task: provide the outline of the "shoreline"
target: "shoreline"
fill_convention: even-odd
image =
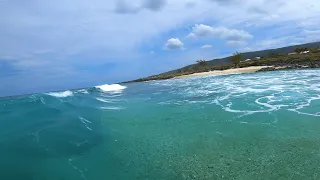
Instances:
[[[261,62],[255,61],[249,62],[245,62],[242,64],[240,64],[240,68],[233,68],[234,66],[230,64],[225,66],[215,66],[211,68],[206,66],[202,67],[203,69],[198,70],[190,69],[186,69],[178,71],[178,70],[170,72],[138,79],[130,81],[123,82],[119,84],[124,84],[138,82],[146,82],[156,80],[178,79],[195,77],[208,76],[222,75],[239,74],[259,72],[272,71],[286,70],[301,69],[316,69],[320,68],[320,59],[308,59],[310,60],[302,59],[288,59],[282,60],[276,59],[278,60],[268,60],[270,61],[265,60]],[[314,58],[313,56],[309,58]]]
[[[194,77],[204,76],[217,75],[222,75],[237,74],[248,73],[257,72],[265,68],[271,68],[274,66],[249,66],[251,67],[238,68],[223,70],[215,70],[207,72],[203,72],[191,74],[179,76],[174,77],[173,79],[180,79]]]

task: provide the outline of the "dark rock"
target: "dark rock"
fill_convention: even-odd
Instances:
[[[274,71],[277,69],[274,67],[265,67],[267,68],[263,68],[258,71],[259,72],[270,71]]]

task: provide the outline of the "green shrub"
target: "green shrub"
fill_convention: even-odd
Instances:
[[[243,59],[243,57],[241,53],[236,52],[236,54],[235,52],[231,58],[232,63],[237,66],[238,66],[238,65]]]

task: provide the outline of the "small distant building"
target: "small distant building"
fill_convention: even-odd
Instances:
[[[244,61],[250,61],[252,59],[247,59]]]
[[[294,55],[298,53],[296,52],[290,52],[292,53],[288,53],[288,55]]]
[[[299,54],[306,54],[310,52],[311,51],[304,51]]]
[[[255,59],[260,60],[262,58],[260,57],[255,57]]]

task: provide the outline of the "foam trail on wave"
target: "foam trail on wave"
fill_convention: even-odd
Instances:
[[[61,92],[57,92],[45,93],[48,95],[56,97],[61,98],[72,96],[73,96],[73,93],[72,92],[68,90],[68,91]]]
[[[122,107],[101,107],[102,110],[121,110],[125,108]]]
[[[80,116],[79,117],[80,120],[88,130],[92,131],[92,129],[87,125],[89,124],[93,123],[92,122]]]
[[[102,98],[94,98],[97,100],[101,102],[110,103],[111,103],[113,102]]]
[[[112,85],[104,84],[106,85],[95,86],[95,88],[97,88],[101,90],[101,91],[108,92],[120,92],[128,87],[124,86],[123,86],[119,84],[110,84]]]
[[[287,109],[290,111],[295,112],[299,114],[311,116],[318,117],[320,117],[320,112],[314,113],[316,114],[308,113],[301,112],[296,109]]]

